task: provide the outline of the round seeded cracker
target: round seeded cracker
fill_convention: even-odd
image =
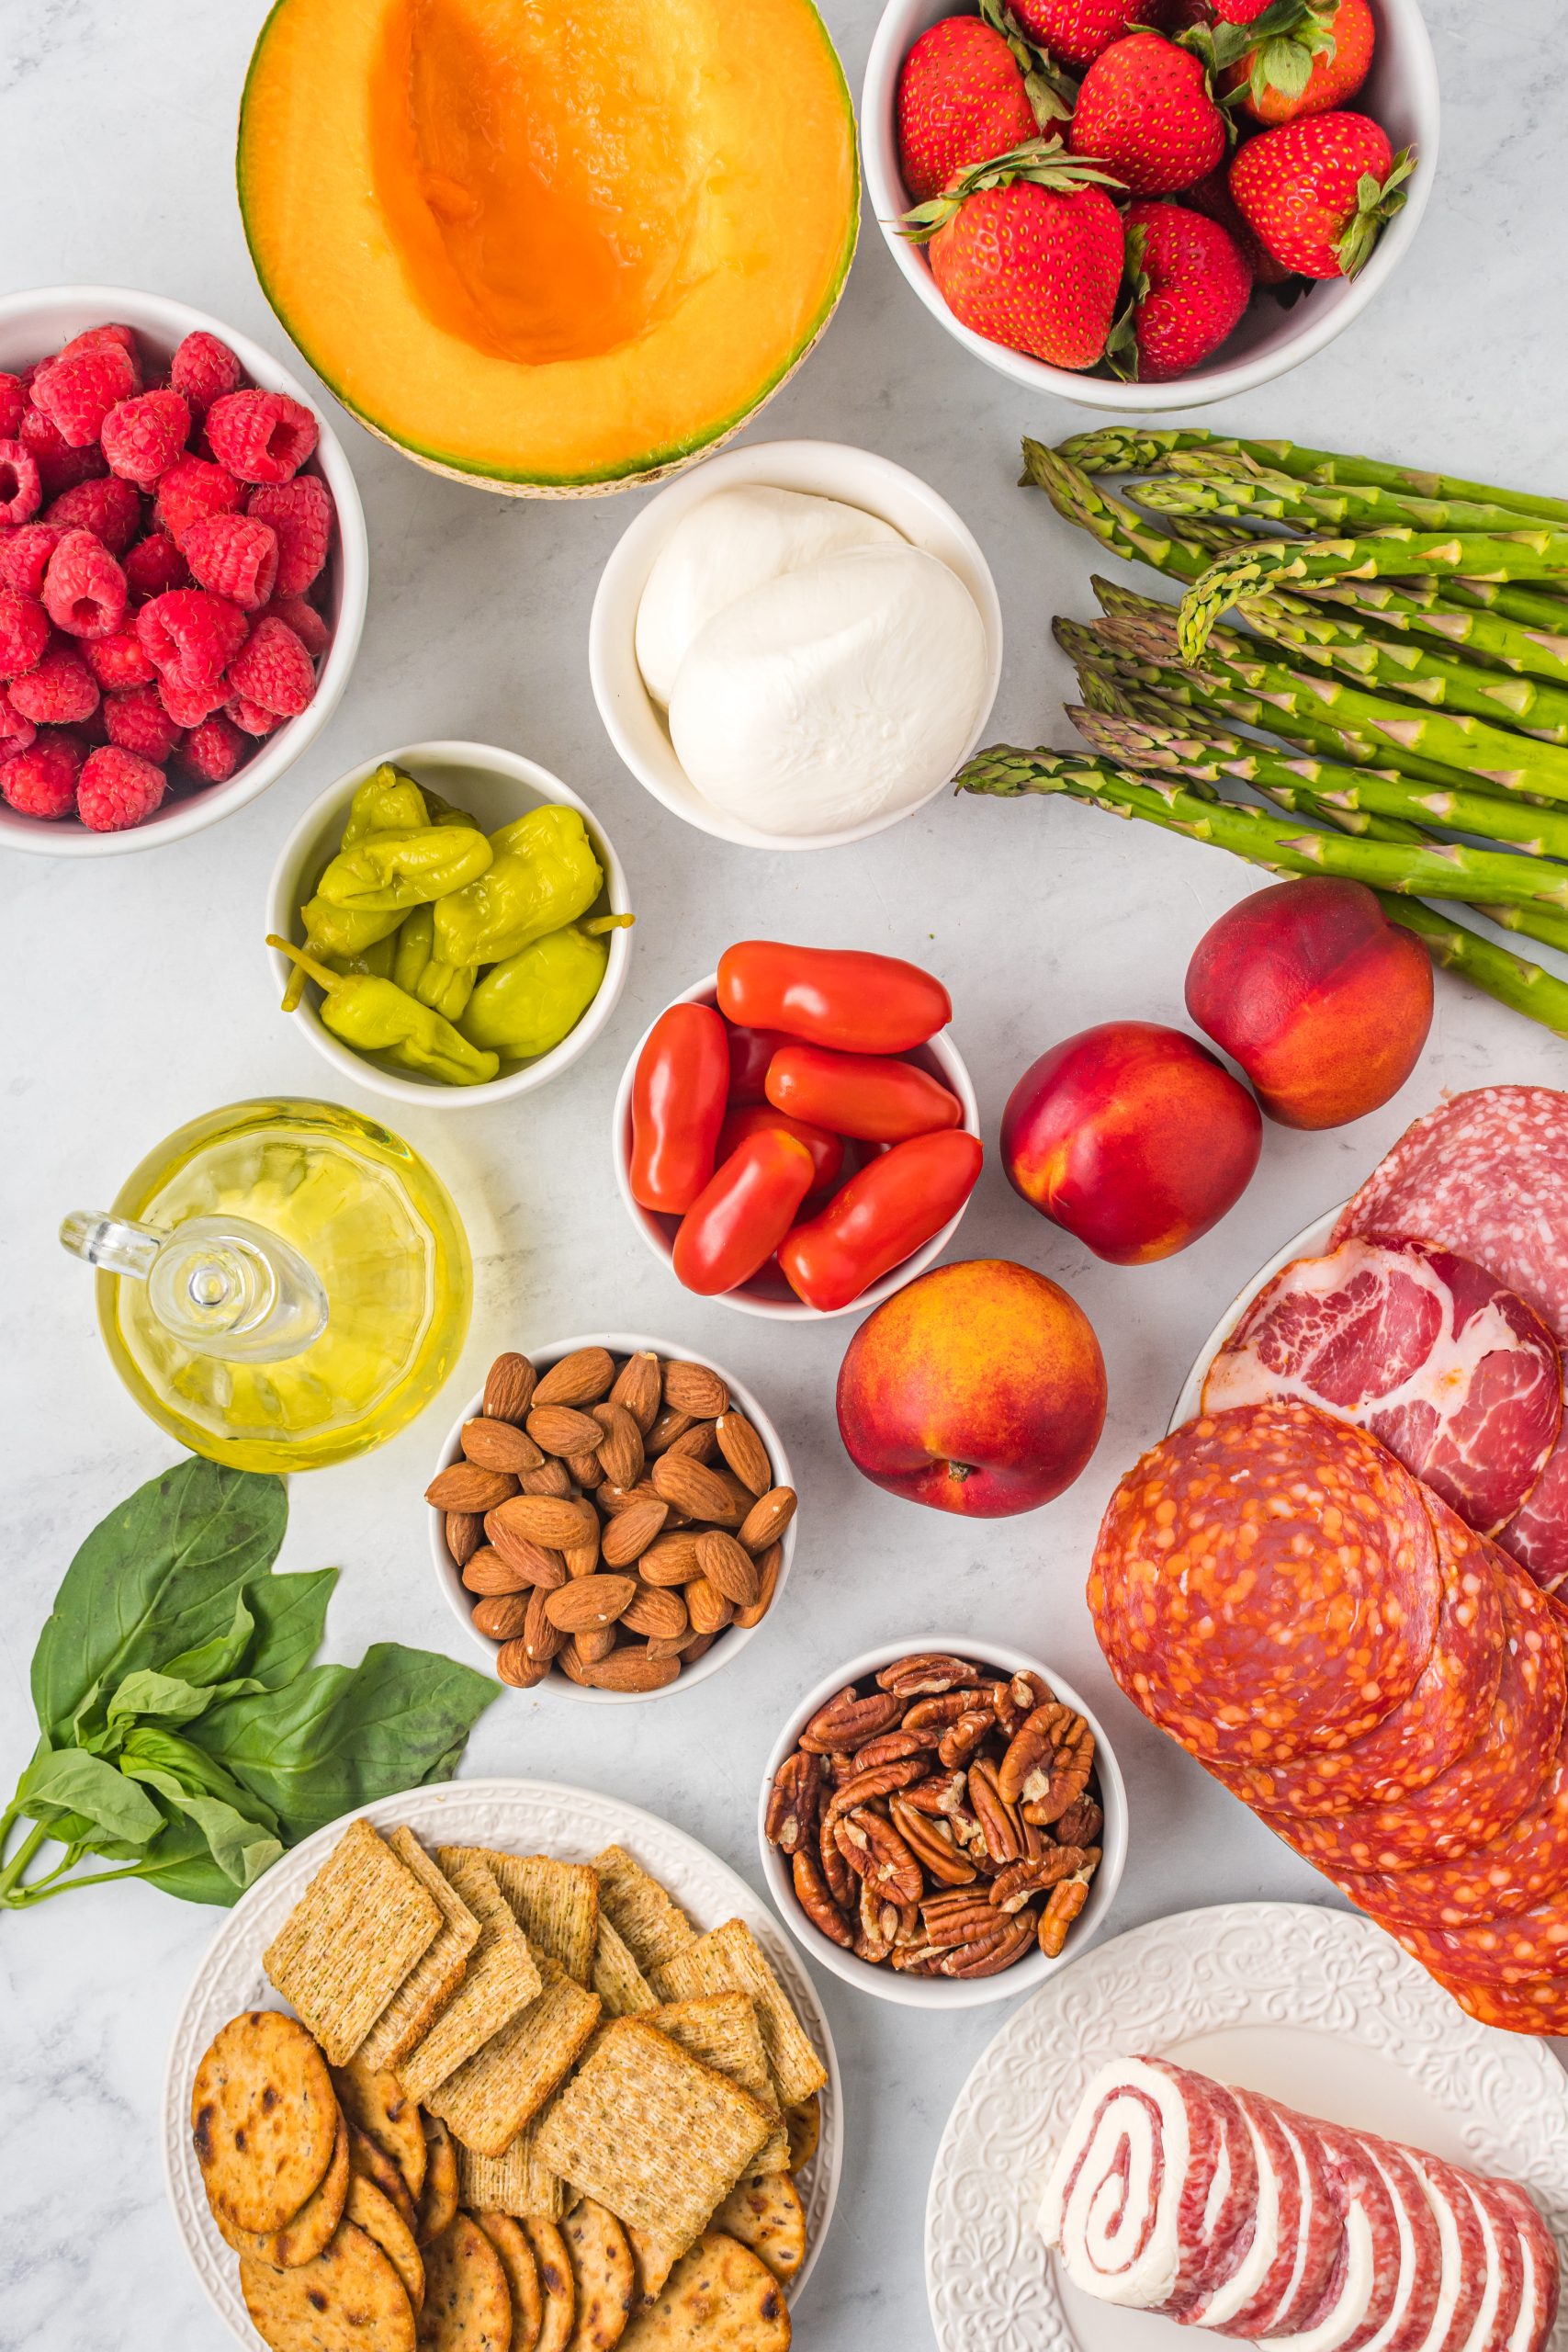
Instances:
[[[256,2010],[234,2018],[220,2030],[198,2064],[191,2096],[192,2137],[209,2201],[245,2231],[278,2231],[299,2212],[329,2172],[338,2132],[338,2104],[322,2052],[302,2025],[278,2012]]]
[[[536,2352],[543,2319],[543,2297],[536,2258],[522,2224],[511,2214],[490,2210],[473,2216],[495,2247],[507,2275],[513,2303],[512,2352]]]
[[[398,2165],[410,2196],[417,2205],[423,2187],[426,2165],[425,2137],[417,2103],[406,2094],[398,2077],[389,2071],[371,2068],[355,2059],[333,2070],[333,2078],[344,2111],[355,2124]]]
[[[744,2176],[714,2216],[713,2228],[731,2236],[758,2256],[783,2284],[797,2275],[805,2260],[807,2241],[805,2209],[793,2179],[787,2173],[773,2172]]]
[[[620,2222],[602,2205],[584,2196],[560,2227],[573,2272],[577,2305],[574,2329],[569,2340],[569,2352],[613,2352],[623,2335],[637,2292],[635,2267],[631,2248]]]
[[[325,2251],[309,2263],[283,2270],[241,2259],[241,2288],[252,2322],[272,2352],[416,2352],[413,2312],[401,2280],[385,2255],[361,2229],[344,2222]]]
[[[789,2141],[789,2170],[792,2175],[799,2173],[809,2164],[817,2151],[820,2136],[821,2114],[819,2094],[813,2093],[807,2099],[784,2109],[784,2117]]]
[[[458,2211],[448,2227],[424,2250],[425,2294],[418,2323],[418,2344],[422,2352],[511,2352],[513,2327],[511,2291],[505,2269],[493,2244],[468,2214]]]
[[[351,2179],[346,2208],[347,2220],[362,2230],[380,2247],[400,2278],[417,2316],[424,2298],[424,2266],[412,2233],[398,2207],[380,2188],[359,2175]]]
[[[344,2215],[351,2182],[348,2125],[340,2118],[332,2161],[322,2180],[296,2215],[276,2232],[257,2233],[243,2230],[220,2204],[212,2206],[213,2219],[227,2245],[244,2257],[276,2267],[291,2267],[311,2260],[325,2249]]]
[[[416,2230],[418,2211],[400,2170],[385,2151],[351,2122],[348,2126],[351,2174],[374,2185],[391,2201],[412,2232]]]
[[[459,2185],[456,2152],[446,2125],[439,2119],[426,2115],[423,2120],[427,2161],[423,2196],[420,2201],[416,2236],[422,2248],[430,2245],[448,2229],[458,2209]]]
[[[566,2352],[574,2327],[576,2293],[569,2253],[561,2234],[552,2222],[531,2216],[523,2224],[535,2255],[544,2302],[543,2318],[536,2352]]]
[[[710,2233],[702,2237],[675,2266],[659,2297],[637,2313],[621,2340],[621,2352],[786,2352],[791,2341],[791,2324],[782,2288],[763,2263],[749,2250],[723,2233]]]

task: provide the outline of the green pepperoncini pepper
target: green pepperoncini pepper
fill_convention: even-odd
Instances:
[[[488,971],[474,989],[458,1026],[473,1046],[493,1050],[508,1060],[534,1057],[550,1051],[571,1032],[594,999],[604,980],[609,952],[608,931],[629,924],[634,918],[624,914],[566,926],[540,938]]]
[[[580,812],[558,804],[538,807],[489,837],[493,858],[488,867],[463,889],[445,896],[434,912],[435,954],[446,965],[498,964],[587,912],[604,886],[604,870]]]
[[[426,826],[419,830],[374,831],[331,860],[321,877],[317,895],[330,905],[354,912],[400,914],[469,885],[491,865],[493,853],[484,835],[465,826]]]
[[[457,1022],[466,1007],[478,976],[474,967],[452,967],[437,960],[434,952],[433,909],[427,904],[408,913],[396,935],[390,976],[398,985],[450,1021]]]
[[[396,1065],[453,1084],[468,1085],[487,1082],[498,1074],[498,1054],[474,1046],[452,1023],[391,981],[367,975],[340,976],[275,934],[268,934],[267,944],[286,956],[322,989],[321,1018],[324,1025],[345,1045],[361,1053],[383,1055]]]

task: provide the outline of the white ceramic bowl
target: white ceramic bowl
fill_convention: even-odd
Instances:
[[[722,1366],[691,1348],[639,1334],[618,1332],[592,1332],[525,1351],[541,1374],[573,1351],[587,1347],[603,1347],[617,1357],[643,1351],[706,1367],[724,1380],[732,1400],[751,1423],[765,1446],[777,1485],[795,1486],[793,1472],[778,1430],[751,1392]],[[777,1611],[794,1563],[799,1511],[784,1530],[778,1579],[768,1613],[754,1628],[728,1627],[704,1657],[659,1690],[642,1693],[600,1690],[581,1687],[554,1669],[532,1690],[597,1705],[639,1704],[689,1690],[732,1662],[767,1627]],[[469,1639],[493,1669],[498,1645],[476,1630],[470,1615],[477,1597],[467,1589],[445,1541],[445,1512],[428,1510],[432,1554],[438,1583]],[[460,1459],[462,1427],[481,1411],[482,1394],[471,1399],[449,1432],[435,1468],[436,1472]]]
[[[254,385],[295,398],[311,410],[319,424],[319,445],[307,470],[320,470],[333,494],[338,523],[328,560],[325,615],[333,635],[320,669],[315,696],[308,709],[265,738],[227,783],[180,788],[140,825],[114,833],[96,833],[73,820],[49,820],[24,816],[0,800],[0,846],[53,855],[91,856],[133,853],[178,840],[209,827],[254,799],[303,754],[326,725],[342,696],[357,653],[366,613],[368,579],[368,544],[362,505],[347,458],[324,412],[323,396],[309,391],[266,351],[218,318],[165,297],[119,288],[85,286],[28,290],[0,297],[0,369],[16,369],[39,360],[73,335],[107,322],[130,325],[151,358],[164,365],[186,334],[211,332],[232,349]]]
[[[843,1308],[823,1311],[807,1306],[778,1277],[763,1272],[735,1290],[716,1295],[714,1302],[750,1315],[775,1319],[817,1322],[852,1314],[863,1317],[932,1264],[952,1241],[968,1204],[966,1201],[938,1234]],[[618,1089],[613,1114],[613,1153],[617,1183],[628,1216],[652,1253],[672,1270],[673,1239],[681,1219],[648,1211],[636,1201],[630,1184],[632,1097],[637,1064],[654,1024],[650,1023],[628,1060]],[[945,1029],[907,1057],[934,1074],[958,1096],[964,1110],[963,1126],[977,1136],[980,1130],[977,1099],[966,1067]],[[716,1004],[716,972],[691,987],[673,1002]]]
[[[1124,1869],[1127,1846],[1127,1797],[1119,1765],[1100,1721],[1085,1701],[1060,1675],[1034,1657],[993,1642],[975,1643],[965,1635],[936,1634],[881,1645],[851,1659],[818,1684],[796,1704],[768,1760],[759,1802],[758,1832],[763,1872],[775,1906],[807,1956],[852,1986],[899,2006],[935,2010],[977,2007],[1028,1994],[1083,1954],[1111,1908]],[[909,1655],[923,1652],[957,1656],[1009,1676],[1027,1671],[1043,1677],[1057,1698],[1085,1718],[1096,1740],[1096,1772],[1104,1820],[1101,1861],[1093,1877],[1085,1907],[1069,1930],[1062,1955],[1050,1961],[1035,1947],[1013,1966],[992,1977],[969,1980],[919,1977],[862,1961],[835,1943],[812,1924],[795,1895],[789,1863],[767,1839],[765,1824],[772,1782],[812,1716],[840,1690]]]
[[[537,806],[560,803],[581,813],[597,849],[606,880],[595,911],[628,912],[627,885],[619,858],[593,811],[554,775],[530,760],[496,747],[457,741],[434,741],[381,752],[340,777],[311,803],[286,842],[272,874],[265,930],[300,944],[299,909],[338,845],[355,789],[384,763],[394,763],[475,817],[486,831],[498,830]],[[545,1085],[581,1057],[609,1021],[629,970],[632,926],[611,931],[609,958],[600,991],[572,1031],[551,1052],[525,1062],[505,1064],[495,1080],[477,1086],[457,1086],[392,1069],[349,1048],[333,1036],[319,1017],[319,989],[310,983],[294,1016],[337,1073],[387,1098],[424,1107],[470,1107],[521,1096]],[[265,950],[281,998],[291,967],[278,950]]]
[[[710,836],[737,844],[779,852],[817,850],[863,841],[915,813],[906,808],[838,831],[786,838],[760,831],[708,802],[690,783],[675,754],[663,717],[643,684],[634,648],[637,614],[654,560],[673,528],[692,507],[721,489],[754,484],[831,497],[886,520],[914,544],[949,565],[971,593],[984,623],[989,667],[982,707],[963,757],[967,758],[981,741],[1001,678],[1003,642],[1001,613],[994,581],[977,542],[952,507],[919,478],[877,454],[838,443],[800,440],[750,445],[724,453],[674,481],[645,506],[620,538],[601,576],[590,623],[590,673],[595,702],[616,752],[641,785],[670,811]],[[945,776],[916,806],[923,806],[945,786]]]
[[[1286,373],[1326,346],[1373,302],[1415,241],[1432,188],[1438,159],[1441,108],[1436,62],[1419,0],[1371,0],[1380,35],[1371,75],[1348,107],[1375,117],[1396,152],[1414,144],[1419,160],[1404,207],[1382,234],[1370,261],[1355,280],[1323,283],[1288,311],[1266,298],[1252,306],[1234,334],[1211,358],[1179,380],[1140,386],[1060,369],[979,336],[955,320],[938,288],[924,253],[899,233],[896,223],[910,206],[897,150],[895,100],[903,61],[921,32],[967,0],[888,0],[871,47],[862,96],[861,141],[869,200],[900,273],[932,316],[974,356],[1024,388],[1051,393],[1083,406],[1122,413],[1163,412],[1197,407],[1243,393]]]

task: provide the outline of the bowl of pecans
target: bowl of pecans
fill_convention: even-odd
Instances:
[[[690,1687],[736,1657],[772,1608],[794,1558],[796,1498],[781,1437],[755,1398],[714,1363],[641,1336],[610,1333],[574,1339],[527,1355],[504,1352],[451,1434],[427,1492],[435,1568],[448,1600],[506,1683],[522,1690],[547,1684],[577,1699],[625,1702]]]
[[[805,1697],[771,1758],[759,1808],[762,1864],[776,1907],[807,1954],[850,1984],[903,2006],[934,2008],[976,2007],[1032,1990],[1089,1945],[1111,1907],[1125,1862],[1128,1810],[1121,1771],[1097,1719],[1072,1687],[1022,1654],[989,1642],[974,1658],[942,1636],[919,1646],[888,1644],[854,1658]]]

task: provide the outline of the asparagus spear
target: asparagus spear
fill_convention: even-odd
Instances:
[[[1369,534],[1389,527],[1435,532],[1509,533],[1522,519],[1495,505],[1468,501],[1425,499],[1384,490],[1316,487],[1279,473],[1239,474],[1209,469],[1220,461],[1204,459],[1201,470],[1186,470],[1197,461],[1185,461],[1182,471],[1139,482],[1132,493],[1139,505],[1156,514],[1182,518],[1282,522],[1311,534]]]
[[[1181,643],[1186,659],[1197,660],[1216,620],[1242,596],[1281,584],[1415,574],[1489,581],[1534,580],[1568,573],[1568,537],[1542,527],[1519,531],[1506,537],[1393,531],[1375,537],[1313,541],[1258,540],[1220,554],[1198,585],[1188,590],[1181,607]]]
[[[1207,574],[1215,552],[1251,544],[1250,535],[1230,526],[1215,526],[1214,530],[1159,531],[1131,504],[1098,489],[1086,475],[1043,445],[1026,437],[1023,441],[1024,485],[1042,489],[1065,520],[1090,533],[1111,552],[1132,561],[1142,561],[1172,576],[1195,583]]]
[[[1568,985],[1531,961],[1522,958],[1422,903],[1378,893],[1388,915],[1423,937],[1435,959],[1499,1001],[1561,1035],[1568,1036]]]
[[[1404,581],[1314,585],[1305,592],[1314,602],[1368,616],[1384,628],[1406,635],[1429,636],[1511,673],[1568,684],[1568,609],[1563,612],[1562,628],[1554,633],[1521,624],[1488,609],[1470,609],[1444,601],[1450,583]]]

